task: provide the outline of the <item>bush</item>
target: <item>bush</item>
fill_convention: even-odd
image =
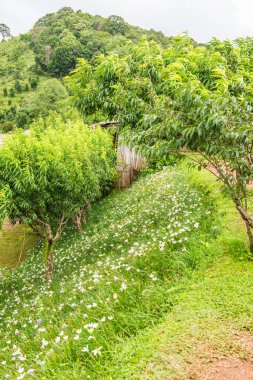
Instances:
[[[2,131],[5,133],[12,131],[14,127],[14,123],[10,121],[6,121],[0,126],[2,127]]]
[[[10,97],[15,97],[15,92],[13,88],[11,88],[10,91]]]
[[[94,130],[84,126],[81,122],[64,125],[60,119],[47,120],[50,126],[45,129],[44,121],[38,123],[26,134],[19,132],[15,133],[5,143],[0,152],[0,190],[8,188],[8,202],[0,203],[0,211],[4,210],[3,215],[7,215],[12,222],[18,219],[21,223],[29,225],[35,232],[45,240],[45,252],[47,264],[47,278],[52,279],[53,266],[52,246],[60,237],[67,222],[73,219],[76,221],[77,226],[81,227],[81,219],[86,207],[100,197],[105,186],[114,180],[115,172],[115,155],[112,140],[108,133],[98,128]]]

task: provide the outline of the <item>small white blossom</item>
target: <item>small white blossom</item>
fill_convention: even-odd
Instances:
[[[48,341],[47,341],[44,339],[42,339],[42,343],[41,348],[43,349],[48,345]]]
[[[89,350],[88,345],[86,346],[80,351],[85,352],[89,352]]]
[[[102,348],[102,346],[96,349],[92,350],[92,354],[95,356],[99,355],[102,353],[100,352]]]
[[[127,289],[127,287],[125,283],[126,282],[122,282],[120,290],[122,291]]]

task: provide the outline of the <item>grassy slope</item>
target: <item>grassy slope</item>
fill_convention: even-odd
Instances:
[[[214,257],[211,265],[196,271],[186,290],[178,296],[174,306],[161,323],[152,329],[148,329],[118,348],[109,367],[106,378],[121,379],[160,379],[181,380],[198,378],[198,365],[205,365],[218,357],[224,357],[232,355],[238,358],[247,359],[248,353],[237,343],[236,338],[243,331],[252,331],[253,298],[252,294],[253,280],[253,262],[248,260],[246,233],[231,202],[222,196],[220,188],[211,175],[205,172],[198,173],[191,171],[189,175],[189,181],[209,189],[216,200],[222,221],[222,228],[217,239],[208,244],[205,253]]]
[[[103,378],[106,374],[107,361],[112,360],[119,344],[125,344],[129,338],[138,335],[140,331],[157,324],[172,307],[177,297],[185,288],[195,268],[209,261],[208,256],[200,254],[196,241],[200,240],[203,248],[212,237],[213,215],[208,210],[211,201],[187,184],[182,173],[165,171],[141,179],[128,191],[117,191],[93,208],[92,214],[81,239],[70,231],[55,250],[55,262],[56,270],[54,282],[48,285],[44,279],[44,268],[40,253],[35,251],[16,271],[2,271],[0,287],[0,362],[4,363],[0,370],[0,377],[9,376],[15,378],[33,368],[38,379],[81,379],[88,375],[92,378]],[[96,354],[96,350],[101,347],[102,356]]]
[[[56,250],[56,270],[55,281],[48,285],[43,280],[43,269],[40,256],[32,256],[15,272],[2,272],[0,294],[1,312],[0,361],[5,362],[0,371],[1,378],[9,373],[11,379],[20,376],[33,367],[36,379],[161,379],[189,379],[188,367],[201,353],[205,356],[203,345],[209,344],[214,351],[227,353],[235,348],[227,343],[236,331],[252,329],[252,263],[247,260],[246,240],[241,224],[236,224],[237,217],[231,204],[221,195],[218,186],[203,173],[191,173],[186,179],[177,171],[170,173],[166,171],[142,179],[126,192],[116,192],[94,208],[82,240],[70,232]],[[182,227],[188,218],[189,231],[182,231]],[[187,181],[193,182],[197,193],[187,186]],[[213,192],[210,197],[200,195],[204,190]],[[210,200],[215,201],[214,214],[210,213],[211,208]],[[95,355],[93,351],[100,347],[102,355]],[[194,227],[195,223],[200,223],[199,228]],[[221,212],[216,213],[217,205]],[[37,322],[41,317],[42,323]]]

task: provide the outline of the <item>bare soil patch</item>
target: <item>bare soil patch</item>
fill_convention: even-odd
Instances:
[[[202,372],[202,373],[199,379],[208,380],[253,380],[253,363],[251,362],[245,361],[232,357],[222,359],[216,363],[213,364],[212,368]]]
[[[228,353],[226,355],[215,352],[208,344],[202,344],[196,351],[196,357],[192,358],[191,363],[189,366],[189,380],[253,380],[253,337],[249,332],[244,332],[234,336],[227,344],[228,348]]]
[[[3,224],[3,230],[5,230],[5,231],[14,227],[13,223],[12,225],[8,220],[5,220]]]

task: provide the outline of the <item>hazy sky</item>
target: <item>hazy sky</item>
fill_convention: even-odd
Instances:
[[[214,36],[221,39],[229,38],[233,39],[240,36],[248,35],[253,36],[253,0],[74,0],[70,1],[66,0],[0,0],[0,23],[5,23],[10,27],[13,35],[27,32],[33,25],[37,19],[48,13],[54,12],[61,8],[66,6],[71,7],[75,10],[81,9],[82,11],[105,16],[116,14],[121,16],[127,21],[132,24],[147,28],[152,28],[163,31],[167,35],[174,35],[186,31],[194,38],[199,41],[207,41]]]

